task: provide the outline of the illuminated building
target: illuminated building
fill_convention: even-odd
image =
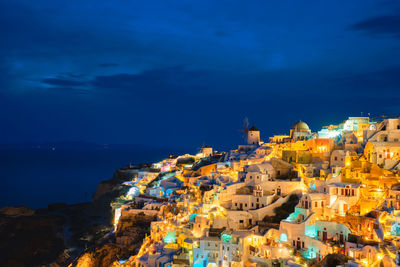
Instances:
[[[260,131],[254,126],[253,126],[248,130],[247,137],[247,144],[252,145],[259,145],[260,143]]]
[[[114,220],[118,243],[125,244],[131,242],[129,235],[122,236],[117,226],[142,212],[147,216],[156,216],[157,220],[152,223],[150,234],[146,237],[138,254],[117,266],[202,266],[252,266],[258,264],[269,266],[303,266],[307,264],[315,264],[331,253],[345,254],[348,266],[394,266],[400,245],[400,181],[399,177],[400,157],[400,119],[396,118],[375,122],[366,117],[350,117],[340,124],[328,126],[313,134],[308,125],[300,120],[290,128],[290,136],[279,135],[269,138],[270,143],[263,143],[260,139],[260,131],[254,127],[249,129],[246,144],[225,153],[214,152],[211,147],[203,147],[202,152],[195,156],[171,157],[156,164],[157,172],[147,169],[139,170],[137,178],[125,185],[131,188],[120,201],[128,203],[119,204],[115,210]],[[279,229],[271,228],[269,222],[279,217]]]
[[[290,138],[294,141],[302,140],[306,140],[312,137],[312,135],[311,131],[309,127],[305,122],[299,121],[292,126],[292,127],[290,131]]]

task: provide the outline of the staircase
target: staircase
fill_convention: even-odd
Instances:
[[[400,164],[400,160],[395,161],[397,162],[388,170],[392,171]]]
[[[386,125],[385,121],[384,121],[380,123],[376,131],[368,138],[367,139],[365,142],[365,143],[367,142],[379,132],[383,131],[382,130]]]

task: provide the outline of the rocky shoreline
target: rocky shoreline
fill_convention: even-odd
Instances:
[[[110,204],[113,200],[123,194],[126,189],[121,185],[123,181],[130,179],[134,170],[128,166],[117,170],[111,179],[99,183],[95,194],[91,202],[74,204],[57,203],[51,204],[46,208],[34,210],[26,206],[14,207],[4,207],[0,209],[0,266],[55,266],[106,266],[135,249],[131,247],[124,248],[115,244],[115,236],[113,232],[112,218],[113,214]],[[137,232],[139,238],[145,235],[146,225],[151,225],[145,219],[140,227],[134,227],[132,231]]]

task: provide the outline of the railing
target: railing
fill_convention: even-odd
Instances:
[[[231,259],[231,261],[236,262],[240,262],[241,260],[242,259],[238,256],[233,256]]]

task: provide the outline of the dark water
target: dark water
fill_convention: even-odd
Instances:
[[[110,179],[116,169],[131,163],[155,162],[168,156],[169,152],[165,150],[143,149],[102,149],[86,148],[84,149],[57,149],[53,151],[52,149],[0,149],[0,207],[8,205],[27,205],[33,208],[47,207],[49,203],[61,202],[70,203],[76,203],[90,200],[97,188],[97,184],[101,181]]]

